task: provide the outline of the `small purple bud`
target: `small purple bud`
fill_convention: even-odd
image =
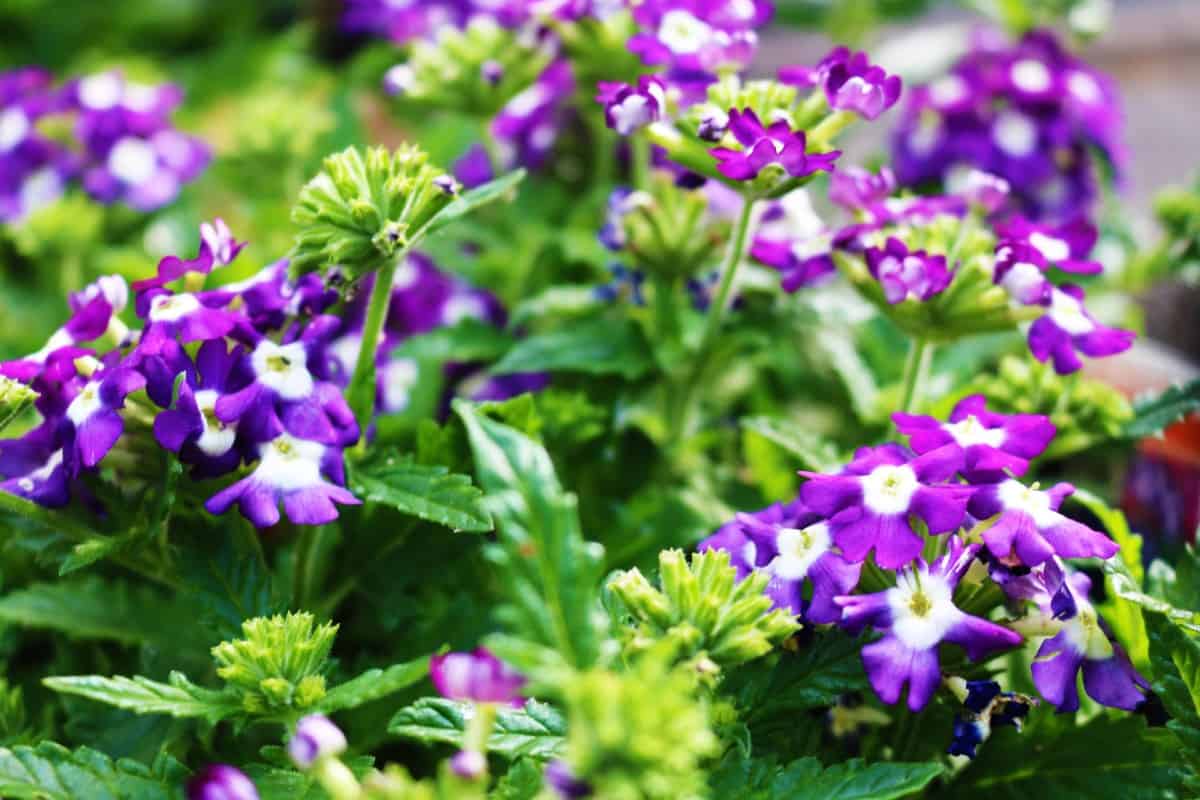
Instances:
[[[719,110],[714,110],[707,113],[701,120],[698,126],[697,135],[702,140],[710,142],[717,142],[721,140],[729,126],[729,114]]]
[[[433,180],[434,185],[446,194],[453,196],[458,195],[462,187],[461,183],[451,175],[447,174],[443,174]]]
[[[216,764],[205,768],[188,781],[186,792],[188,800],[259,800],[260,796],[254,785],[246,775],[230,765]]]
[[[485,81],[494,86],[498,85],[503,78],[504,74],[504,68],[500,63],[494,60],[490,60],[481,65],[481,74]]]
[[[454,755],[450,762],[451,768],[456,775],[467,780],[477,780],[487,773],[487,761],[485,756],[476,750],[463,750]]]
[[[287,748],[289,756],[298,769],[308,769],[320,758],[339,755],[346,750],[347,741],[342,731],[326,716],[319,714],[313,714],[301,718],[297,724],[296,731],[288,743]]]
[[[525,682],[523,677],[484,648],[478,648],[471,653],[457,652],[436,656],[431,659],[430,673],[434,685],[440,694],[450,699],[502,703],[521,703],[520,691]]]
[[[546,781],[563,800],[575,800],[592,796],[593,791],[590,785],[576,777],[567,763],[561,760],[556,760],[548,764],[544,773]]]

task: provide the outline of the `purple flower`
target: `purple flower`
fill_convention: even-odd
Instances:
[[[1024,305],[1045,305],[1049,300],[1054,287],[1045,274],[1046,263],[1041,251],[1027,243],[1004,240],[999,243],[996,249],[993,276],[994,283],[1004,288],[1014,300]]]
[[[347,742],[345,735],[328,717],[322,714],[310,714],[300,719],[297,723],[295,731],[287,745],[287,752],[292,762],[298,769],[305,770],[309,768],[319,759],[339,755],[346,750]]]
[[[1013,563],[1014,559],[1027,566],[1035,566],[1056,555],[1063,558],[1111,558],[1119,549],[1117,544],[1106,536],[1059,513],[1058,509],[1064,498],[1074,492],[1072,484],[1060,483],[1046,491],[1028,487],[1018,481],[1009,479],[993,485],[980,487],[968,505],[971,515],[981,520],[998,517],[983,533],[983,538],[990,552],[1003,563]]]
[[[945,424],[931,417],[898,413],[892,416],[899,431],[909,437],[910,447],[919,455],[952,444],[962,448],[964,457],[962,474],[970,483],[989,483],[1003,480],[1007,474],[1022,475],[1026,471],[1029,461],[1044,452],[1056,433],[1056,428],[1046,416],[1027,414],[1006,415],[986,410],[985,396],[978,394],[963,398],[955,407]]]
[[[640,76],[636,86],[619,83],[601,82],[596,100],[604,106],[606,125],[621,136],[626,136],[662,118],[666,111],[665,83],[657,76]]]
[[[536,82],[510,100],[491,123],[491,131],[503,150],[504,167],[524,166],[533,169],[540,167],[552,150],[564,121],[565,104],[575,90],[575,81],[568,62],[560,60],[552,63],[546,68]],[[464,184],[471,186],[468,176],[457,175]]]
[[[1042,643],[1031,667],[1034,684],[1045,699],[1054,704],[1059,712],[1074,712],[1080,706],[1077,685],[1078,676],[1082,671],[1084,687],[1089,697],[1102,705],[1133,711],[1142,701],[1148,684],[1137,672],[1103,620],[1088,600],[1089,581],[1085,575],[1077,573],[1063,583],[1064,590],[1072,595],[1074,610],[1065,616],[1062,629],[1058,634]]]
[[[782,280],[781,285],[785,291],[792,292],[815,284],[835,273],[836,269],[832,255],[832,234],[822,234],[811,238],[783,241],[760,236],[754,239],[750,252],[753,258],[780,271]]]
[[[832,170],[834,161],[840,156],[840,151],[806,154],[806,136],[804,131],[792,131],[786,122],[778,121],[767,127],[763,126],[754,111],[732,109],[730,113],[729,130],[743,149],[721,147],[709,151],[718,162],[718,171],[727,178],[739,181],[752,180],[768,165],[778,165],[792,178],[803,178],[820,171]]]
[[[754,30],[769,22],[773,9],[768,0],[646,0],[633,6],[634,19],[642,30],[628,41],[628,48],[648,65],[669,67],[672,72],[695,80],[697,75],[707,76],[723,67],[743,67],[752,59],[757,40]]]
[[[896,587],[875,594],[838,597],[837,601],[844,609],[843,624],[855,631],[869,625],[885,634],[882,638],[863,647],[862,658],[869,680],[880,699],[889,704],[897,704],[906,683],[909,687],[907,705],[911,711],[919,711],[927,705],[941,680],[937,647],[944,641],[961,646],[973,661],[1000,650],[1017,646],[1022,640],[1018,634],[1002,626],[963,612],[953,604],[954,589],[974,559],[978,546],[965,547],[951,536],[949,552],[929,566],[923,561],[897,574]]]
[[[188,781],[186,793],[188,800],[259,800],[259,795],[254,785],[248,777],[238,769],[228,765],[216,764],[204,768]]]
[[[947,483],[961,468],[964,460],[959,446],[945,446],[913,458],[896,444],[860,449],[842,474],[826,475],[801,472],[810,479],[801,488],[801,498],[808,507],[828,520],[833,540],[848,561],[861,562],[874,547],[876,564],[886,569],[896,569],[913,561],[921,552],[925,540],[912,529],[910,518],[913,514],[925,522],[931,535],[954,531],[963,521],[973,488]]]
[[[124,429],[124,422],[120,413],[127,395],[144,387],[146,381],[143,375],[126,366],[119,365],[97,372],[82,388],[66,408],[63,422],[67,444],[66,449],[68,463],[76,470],[80,467],[90,469],[98,465],[119,439]]]
[[[1047,313],[1033,323],[1028,334],[1029,347],[1035,358],[1043,362],[1053,358],[1054,369],[1060,374],[1069,374],[1081,368],[1082,362],[1077,352],[1092,357],[1114,355],[1132,347],[1135,334],[1129,331],[1103,326],[1089,314],[1083,304],[1085,295],[1082,289],[1073,285],[1065,285],[1051,291]]]
[[[344,482],[344,468],[340,449],[292,436],[281,432],[277,437],[258,446],[259,463],[251,474],[216,494],[205,503],[205,508],[212,514],[222,514],[236,502],[242,514],[258,528],[269,528],[280,521],[280,503],[293,524],[316,525],[331,522],[338,516],[335,504],[361,504],[359,500],[341,486],[326,480],[326,476],[340,484]]]
[[[852,111],[866,119],[873,120],[896,103],[901,93],[902,83],[898,76],[890,75],[880,67],[870,64],[867,54],[863,52],[851,53],[847,48],[839,47],[826,57],[819,68],[823,82],[823,88],[830,107],[834,109]]]
[[[594,793],[591,786],[577,777],[566,762],[560,759],[555,759],[546,766],[544,773],[545,781],[556,793],[563,800],[579,800],[589,797]]]
[[[867,249],[865,255],[870,272],[881,284],[887,302],[893,305],[909,300],[924,301],[944,291],[951,281],[954,273],[947,269],[945,256],[928,254],[922,250],[910,252],[902,241],[895,237],[889,237],[883,249],[872,247]]]
[[[598,235],[600,241],[609,251],[618,252],[627,245],[624,223],[625,217],[644,205],[649,199],[645,193],[632,191],[629,187],[618,186],[610,194],[606,205],[605,222]]]
[[[485,755],[475,750],[460,750],[451,758],[450,763],[451,770],[459,777],[471,781],[478,780],[487,773],[487,760]]]
[[[996,231],[1003,241],[1025,244],[1032,248],[1043,258],[1045,263],[1053,265],[1064,271],[1077,274],[1099,274],[1103,268],[1101,264],[1087,259],[1098,238],[1098,230],[1090,221],[1081,217],[1060,225],[1047,225],[1035,223],[1019,216],[996,225]]]
[[[43,506],[52,508],[65,506],[70,501],[69,476],[65,465],[61,434],[56,430],[57,426],[47,421],[19,439],[0,441],[0,490],[22,497]]]
[[[877,174],[856,166],[840,167],[831,173],[829,190],[828,194],[830,201],[851,212],[870,210],[883,203],[896,189],[895,177],[891,170],[885,166]]]
[[[432,657],[430,667],[431,678],[437,691],[443,696],[454,700],[522,705],[520,692],[526,679],[483,647],[470,652],[454,652]]]
[[[198,478],[215,477],[236,469],[242,456],[237,444],[237,422],[225,423],[216,416],[215,407],[219,399],[231,389],[231,374],[242,353],[238,348],[228,352],[224,340],[210,340],[201,345],[197,354],[195,367],[187,370],[186,379],[181,383],[175,407],[159,412],[154,422],[155,438],[163,447],[179,454],[181,462],[193,465],[193,476]]]
[[[959,180],[955,181],[952,174],[949,188],[955,194],[961,195],[973,206],[977,207],[985,214],[993,214],[1005,207],[1011,194],[1011,186],[1006,179],[978,169],[968,169],[962,176]]]

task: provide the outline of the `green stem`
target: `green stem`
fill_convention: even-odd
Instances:
[[[497,707],[494,703],[486,702],[479,702],[474,705],[474,713],[467,725],[463,740],[463,749],[486,755],[488,751],[488,744],[490,736],[497,714]]]
[[[681,325],[679,316],[678,297],[678,282],[659,276],[652,276],[654,299],[655,330],[661,342],[666,343],[669,347],[674,345],[678,342],[681,335]]]
[[[906,413],[913,413],[918,407],[921,401],[921,393],[922,385],[927,382],[931,364],[934,347],[933,343],[923,339],[913,339],[911,347],[906,362],[904,374],[904,385],[900,410]]]
[[[374,411],[376,392],[375,364],[378,344],[386,319],[395,272],[400,261],[406,257],[407,251],[403,250],[384,264],[376,273],[363,330],[360,350],[348,392],[349,403],[360,428],[361,434],[358,450],[360,454],[365,448],[366,432]]]
[[[701,366],[719,329],[739,267],[741,263],[750,227],[755,200],[750,198],[745,198],[740,216],[735,226],[729,248],[721,268],[721,276],[718,288],[709,309],[696,360]]]
[[[631,137],[629,141],[630,149],[632,181],[635,188],[641,190],[646,190],[650,189],[651,171],[651,143],[642,132]]]
[[[336,542],[338,535],[336,528],[326,525],[304,526],[296,546],[296,550],[293,598],[296,608],[310,609],[316,601],[325,578],[329,561],[328,557]]]
[[[586,113],[582,115],[587,128],[592,149],[593,184],[606,185],[613,181],[615,144],[613,135],[607,127],[602,113]]]

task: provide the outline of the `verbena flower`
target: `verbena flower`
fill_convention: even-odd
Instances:
[[[1082,216],[1061,224],[1040,224],[1017,216],[997,223],[995,229],[1003,244],[1023,244],[1031,247],[1049,264],[1067,272],[1078,274],[1099,274],[1103,269],[1101,263],[1088,259],[1100,234],[1094,224]]]
[[[205,767],[188,781],[186,791],[188,800],[259,800],[259,794],[253,783],[243,772],[232,766],[221,764]]]
[[[231,390],[234,368],[242,353],[237,347],[230,351],[222,340],[214,339],[203,343],[197,352],[195,364],[185,371],[185,380],[181,383],[174,407],[165,409],[154,419],[154,437],[163,447],[179,454],[182,462],[193,466],[192,473],[196,478],[215,477],[236,469],[243,457],[237,438],[237,422],[225,423],[217,417],[215,409],[218,400]]]
[[[436,689],[442,696],[457,700],[521,705],[524,701],[520,693],[526,679],[483,647],[470,652],[455,652],[432,657],[430,665],[430,675]]]
[[[628,136],[637,130],[661,118],[665,114],[667,101],[664,82],[656,76],[641,76],[635,85],[605,82],[599,84],[599,93],[596,99],[604,108],[606,124],[621,136]]]
[[[895,176],[886,165],[877,173],[855,166],[840,167],[830,174],[828,196],[830,201],[849,211],[865,210],[878,206],[893,194],[896,188]]]
[[[991,553],[999,559],[1008,562],[1015,556],[1022,565],[1035,566],[1055,555],[1064,558],[1110,558],[1119,551],[1117,544],[1106,536],[1059,513],[1058,509],[1064,499],[1075,491],[1071,484],[1060,483],[1048,490],[1027,487],[1018,481],[1009,479],[979,489],[971,499],[968,510],[978,519],[998,518],[983,532],[983,539]]]
[[[145,377],[132,369],[118,365],[110,368],[102,368],[81,388],[65,409],[63,421],[67,462],[74,471],[81,467],[90,469],[98,465],[122,435],[125,423],[120,413],[127,395],[145,386]]]
[[[902,83],[898,76],[890,75],[880,67],[871,64],[865,52],[850,52],[847,48],[841,47],[831,52],[822,62],[818,69],[821,74],[821,83],[830,107],[836,110],[853,111],[863,118],[873,120],[896,103],[901,93]]]
[[[916,516],[923,520],[931,534],[943,534],[954,530],[962,523],[973,488],[947,483],[961,468],[963,463],[962,450],[956,446],[945,446],[913,458],[896,444],[870,448],[861,448],[842,474],[830,475],[802,472],[809,480],[801,487],[801,498],[808,507],[828,520],[833,540],[848,561],[861,563],[874,548],[876,564],[888,570],[906,566],[920,554],[924,541],[911,527],[910,516]]]
[[[1011,692],[1003,692],[997,682],[986,680],[964,681],[959,677],[947,681],[962,699],[962,710],[955,715],[952,740],[947,752],[952,755],[961,755],[974,759],[978,746],[989,737],[992,726],[1011,726],[1020,730],[1035,701],[1031,698]]]
[[[888,304],[895,304],[910,300],[924,301],[944,291],[954,276],[947,267],[945,256],[930,254],[922,250],[910,251],[899,238],[889,236],[883,248],[871,247],[866,250],[866,259],[870,272],[879,281]]]
[[[1064,285],[1051,290],[1046,314],[1034,322],[1029,331],[1028,341],[1031,352],[1040,361],[1052,360],[1055,370],[1062,375],[1074,372],[1082,367],[1081,353],[1090,357],[1103,357],[1123,352],[1132,346],[1135,334],[1130,331],[1104,326],[1092,317],[1083,304],[1085,296],[1083,289],[1073,285]]]
[[[765,127],[752,109],[731,109],[730,114],[729,130],[741,148],[715,147],[710,152],[718,162],[718,171],[730,180],[743,181],[754,179],[767,167],[775,165],[792,178],[804,178],[817,172],[832,170],[834,161],[840,156],[840,151],[806,154],[806,136],[804,131],[793,131],[787,122],[781,120]]]
[[[670,71],[692,78],[711,75],[723,67],[744,67],[752,59],[757,42],[755,29],[768,23],[773,12],[772,3],[763,0],[647,0],[633,6],[634,19],[642,30],[628,42],[629,49],[649,65],[666,67]]]
[[[863,663],[872,686],[882,701],[891,704],[898,702],[906,684],[908,688],[907,706],[913,711],[919,711],[927,705],[941,680],[938,647],[943,641],[961,646],[972,661],[1021,643],[1021,636],[1003,626],[963,612],[952,603],[954,590],[974,558],[977,546],[963,547],[956,537],[951,537],[949,551],[930,566],[923,561],[897,574],[897,585],[881,593],[836,598],[844,610],[843,624],[856,631],[868,625],[885,634],[883,638],[864,647],[862,653]]]
[[[908,436],[911,449],[920,455],[947,445],[956,445],[963,450],[962,476],[972,483],[989,483],[1003,480],[1007,474],[1018,476],[1024,474],[1030,461],[1045,451],[1057,430],[1046,416],[1029,414],[1006,415],[987,410],[985,396],[976,394],[964,398],[957,403],[945,423],[931,417],[901,413],[894,414],[893,419],[899,431]]]
[[[755,259],[778,270],[781,276],[781,285],[785,292],[793,292],[816,284],[837,272],[832,255],[832,234],[821,234],[810,238],[791,241],[782,241],[759,236],[754,239],[750,252]]]

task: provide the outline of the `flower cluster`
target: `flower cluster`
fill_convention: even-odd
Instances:
[[[359,502],[346,488],[342,453],[361,433],[343,396],[357,359],[368,292],[362,292],[332,315],[339,294],[314,272],[292,281],[287,260],[273,263],[245,281],[204,288],[211,274],[234,260],[243,246],[220,220],[201,226],[201,246],[196,259],[163,258],[154,277],[133,283],[134,307],[142,329],[130,330],[119,317],[130,301],[128,285],[119,276],[104,277],[70,298],[71,317],[38,352],[0,366],[0,373],[35,390],[41,423],[19,439],[0,442],[0,488],[51,508],[68,504],[73,493],[87,499],[82,476],[105,469],[136,483],[158,464],[157,445],[176,454],[194,479],[239,478],[208,498],[206,510],[219,515],[234,505],[259,528],[277,524],[282,510],[294,524],[321,524],[337,517],[337,505]],[[384,337],[377,354],[377,413],[404,411],[420,374],[415,360],[392,356],[403,339],[470,318],[492,325],[503,324],[504,312],[495,298],[439,271],[427,257],[414,252],[395,273]],[[545,385],[545,376],[518,376],[489,380],[466,389],[475,398],[497,399]],[[472,374],[467,365],[454,365],[451,378],[461,381]]]
[[[50,74],[36,67],[0,72],[0,222],[18,221],[57,198],[75,181],[93,198],[105,204],[121,202],[141,211],[152,211],[174,200],[181,188],[208,166],[210,150],[198,139],[174,128],[170,117],[183,98],[181,89],[173,84],[145,85],[127,80],[119,71],[103,72],[75,78],[56,86]]]
[[[959,645],[973,661],[1020,645],[1023,630],[1047,636],[1032,667],[1032,678],[1042,696],[1061,710],[1077,709],[1076,676],[1082,670],[1088,695],[1101,704],[1130,710],[1141,701],[1145,685],[1088,601],[1086,576],[1067,572],[1063,559],[1114,557],[1119,547],[1107,536],[1065,516],[1057,509],[1074,488],[1065,482],[1046,490],[1019,481],[1031,462],[1047,448],[1056,431],[1047,418],[1035,415],[1001,415],[988,410],[981,395],[961,400],[947,422],[924,416],[896,414],[895,424],[908,439],[908,447],[893,443],[860,449],[842,470],[833,474],[809,473],[796,502],[737,516],[700,546],[728,550],[742,577],[764,572],[770,579],[765,591],[775,605],[812,624],[839,624],[853,633],[869,627],[883,635],[862,648],[862,659],[873,688],[884,702],[897,703],[908,685],[908,707],[916,712],[928,703],[942,681],[937,647],[944,642]],[[1002,589],[1012,608],[1029,607],[1027,617],[1004,624],[962,610],[956,597],[978,597],[982,582],[991,580]],[[865,564],[885,572],[890,586],[866,577]]]
[[[1116,89],[1110,78],[1070,53],[1047,31],[1033,31],[1013,45],[989,32],[976,35],[971,51],[946,74],[933,82],[910,91],[901,121],[893,134],[892,149],[897,176],[905,186],[943,180],[952,186],[958,172],[970,167],[982,169],[1006,179],[1014,189],[1012,198],[1018,209],[1038,219],[1068,219],[1088,210],[1098,195],[1093,151],[1100,151],[1109,165],[1119,171],[1126,161],[1121,136],[1122,119]]]

